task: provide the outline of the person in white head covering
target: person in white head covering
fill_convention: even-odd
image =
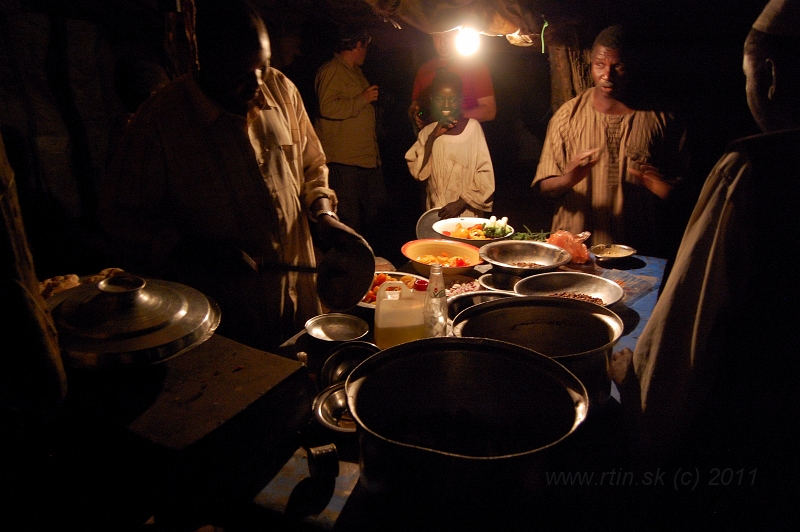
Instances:
[[[685,231],[672,272],[634,351],[624,350],[612,356],[611,373],[620,390],[623,406],[631,416],[632,454],[641,470],[664,470],[674,503],[654,502],[648,509],[666,509],[661,516],[677,529],[696,526],[700,522],[715,529],[775,529],[790,520],[790,494],[797,493],[798,465],[796,432],[790,427],[797,414],[797,371],[795,339],[800,326],[798,278],[789,266],[796,247],[793,231],[800,226],[800,166],[796,161],[800,146],[800,0],[771,0],[754,24],[745,42],[743,64],[749,108],[763,134],[736,140],[727,149],[709,175]]]

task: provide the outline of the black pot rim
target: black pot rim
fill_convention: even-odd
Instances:
[[[380,351],[363,362],[352,371],[345,382],[345,387],[349,412],[356,422],[357,432],[364,432],[386,443],[454,459],[484,462],[503,460],[530,455],[552,447],[571,435],[586,418],[589,408],[589,396],[584,384],[569,370],[555,359],[518,345],[493,339],[475,338],[438,337],[412,341]],[[492,456],[473,456],[443,451],[390,439],[368,427],[358,414],[357,397],[359,389],[373,368],[381,366],[385,361],[405,356],[417,355],[422,351],[428,350],[433,354],[439,354],[443,349],[455,347],[462,349],[485,350],[489,349],[516,356],[526,357],[541,365],[542,369],[563,386],[574,402],[575,419],[570,429],[553,441],[543,446],[516,453]]]

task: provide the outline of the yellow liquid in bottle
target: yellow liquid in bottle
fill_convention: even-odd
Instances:
[[[415,325],[399,327],[380,327],[376,326],[374,330],[375,343],[379,348],[384,349],[403,343],[426,337],[424,324],[415,324]]]

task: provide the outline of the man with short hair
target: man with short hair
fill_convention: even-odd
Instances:
[[[685,127],[672,114],[644,105],[634,76],[639,74],[638,44],[623,26],[612,26],[603,30],[596,38],[591,51],[591,73],[595,85],[559,107],[550,121],[537,170],[531,186],[554,201],[555,211],[552,222],[552,231],[563,229],[576,234],[585,231],[591,232],[591,244],[628,244],[644,255],[670,258],[677,246],[682,226],[674,218],[679,211],[669,202],[674,189],[686,175]]]
[[[329,173],[329,186],[336,191],[339,202],[338,213],[343,222],[364,235],[374,248],[379,249],[386,236],[378,233],[378,217],[386,203],[387,196],[376,133],[376,112],[372,103],[378,99],[379,89],[367,81],[361,69],[365,61],[371,38],[366,31],[356,28],[346,28],[341,31],[333,58],[319,68],[315,84],[320,114],[315,126],[325,152]]]
[[[235,341],[271,351],[302,328],[306,320],[322,312],[313,274],[294,270],[312,270],[317,265],[310,227],[315,222],[324,241],[332,246],[361,238],[336,218],[336,193],[329,186],[325,156],[294,83],[270,66],[270,43],[264,23],[255,9],[244,0],[197,0],[196,19],[198,69],[171,82],[142,105],[133,118],[108,173],[108,182],[101,186],[103,200],[99,216],[104,229],[119,245],[121,266],[127,270],[185,283],[212,297],[223,309],[219,332]]]

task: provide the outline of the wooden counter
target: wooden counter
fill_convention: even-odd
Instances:
[[[167,369],[160,393],[149,408],[127,425],[129,431],[163,448],[178,451],[183,450],[211,435],[215,430],[227,430],[226,423],[236,420],[237,416],[253,417],[253,408],[262,411],[264,425],[271,425],[274,432],[297,432],[303,417],[311,410],[305,369],[299,362],[248,347],[218,335],[213,335],[209,340],[188,352],[165,362]]]
[[[186,519],[213,521],[215,516],[248,504],[263,485],[274,477],[299,444],[299,434],[310,421],[312,395],[306,368],[299,362],[246,346],[215,334],[204,343],[183,354],[145,368],[131,367],[97,371],[68,371],[69,391],[66,404],[48,436],[50,444],[43,454],[36,456],[42,476],[30,478],[31,490],[48,509],[49,516],[43,527],[75,524],[80,529],[121,530],[140,525],[155,514],[157,523],[181,529],[187,525]]]

